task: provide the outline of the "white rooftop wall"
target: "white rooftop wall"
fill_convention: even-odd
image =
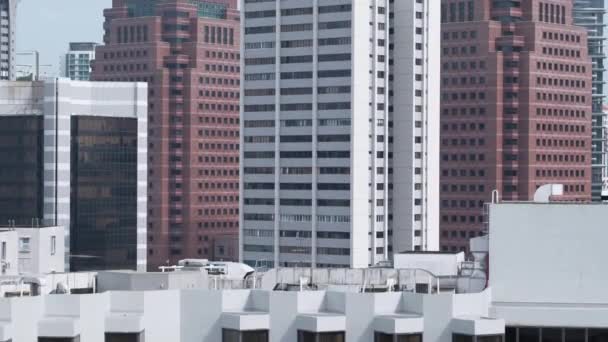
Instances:
[[[592,304],[608,304],[608,275],[606,264],[608,253],[605,243],[608,239],[608,205],[536,204],[492,204],[490,212],[490,285],[493,289],[493,302],[551,303]]]

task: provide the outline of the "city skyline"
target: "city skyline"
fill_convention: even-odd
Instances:
[[[0,0],[0,342],[608,342],[608,191],[607,0]]]
[[[16,49],[17,53],[35,50],[40,51],[41,75],[54,76],[60,76],[60,59],[68,50],[70,42],[90,42],[103,43],[103,9],[111,7],[112,0],[55,0],[51,1],[41,0],[21,0],[17,5]],[[17,55],[17,65],[34,65],[34,57],[27,55]],[[18,67],[17,70],[23,70],[25,67]],[[22,72],[16,76],[25,76]],[[32,21],[37,25],[31,25]],[[41,32],[41,27],[45,29]]]

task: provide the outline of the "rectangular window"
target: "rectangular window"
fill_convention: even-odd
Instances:
[[[55,255],[56,253],[56,236],[51,236],[50,243],[50,253],[51,255]]]
[[[229,329],[222,329],[222,342],[269,342],[269,337],[268,330],[244,331],[240,331]]]
[[[298,342],[345,342],[345,332],[329,332],[319,333],[300,330],[298,332]]]
[[[30,238],[28,237],[21,237],[23,238],[19,238],[19,252],[30,252],[31,248],[30,243]]]
[[[105,333],[105,342],[143,342],[144,340],[144,333],[142,332],[140,333]]]

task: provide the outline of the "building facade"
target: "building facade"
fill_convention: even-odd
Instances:
[[[285,0],[281,1],[242,1],[242,30],[241,183],[240,252],[242,261],[251,265],[338,267],[366,267],[390,259],[393,250],[437,250],[438,140],[438,99],[431,94],[438,91],[438,43],[439,8],[434,1],[419,1]]]
[[[15,50],[16,18],[17,0],[2,0],[0,3],[0,66],[0,80],[15,80]]]
[[[592,99],[592,188],[592,197],[595,202],[601,199],[603,189],[608,196],[608,113],[605,107],[606,94],[605,89],[605,80],[607,68],[605,64],[606,54],[604,50],[605,42],[607,38],[605,29],[606,23],[606,7],[607,3],[603,0],[575,0],[573,9],[574,23],[585,28],[588,34],[588,53],[592,60],[593,79],[592,88],[593,92]]]
[[[53,79],[40,82],[0,82],[1,159],[0,166],[0,222],[14,226],[39,224],[61,226],[65,229],[65,265],[72,270],[103,269],[144,269],[146,265],[147,136],[146,85],[137,83],[75,82],[65,79]]]
[[[484,228],[484,203],[490,201],[492,191],[497,190],[500,198],[507,200],[530,200],[538,187],[548,183],[559,183],[565,186],[564,200],[591,201],[592,91],[592,64],[587,49],[587,33],[585,29],[574,25],[572,14],[573,1],[470,1],[442,0],[442,21],[441,192],[441,249],[451,251],[466,250],[468,238],[481,234]]]
[[[149,86],[149,155],[148,262],[151,269],[189,257],[211,259],[214,247],[214,236],[238,235],[239,84],[240,80],[239,17],[235,0],[209,1],[187,1],[183,0],[163,1],[121,0],[113,2],[113,7],[106,10],[104,45],[98,46],[92,80],[145,81]]]
[[[34,277],[55,272],[60,273],[65,271],[65,260],[64,239],[65,229],[59,226],[55,227],[47,226],[30,226],[8,227],[9,226],[0,228],[0,270],[1,276],[15,276],[22,275],[26,277],[30,276]]]
[[[62,71],[61,69],[62,76],[75,80],[87,81],[90,79],[91,67],[91,63],[95,58],[95,47],[98,43],[86,42],[73,42],[69,44],[69,51],[62,57],[61,64]]]

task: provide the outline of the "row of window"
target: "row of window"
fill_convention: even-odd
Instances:
[[[477,177],[481,178],[485,177],[486,174],[485,169],[442,169],[442,176],[445,177],[451,176],[454,177]]]
[[[463,1],[447,3],[442,3],[441,8],[441,23],[453,22],[451,23],[458,22],[473,21],[475,13],[475,6],[473,1],[469,0],[467,1]]]
[[[234,28],[211,26],[205,25],[203,30],[204,34],[204,42],[207,43],[214,44],[231,45],[231,46],[235,44],[234,37]]]
[[[275,151],[247,151],[243,153],[245,159],[275,159]],[[350,151],[317,151],[317,158],[329,158],[327,159],[336,158],[350,158]],[[281,158],[312,158],[312,151],[290,151],[288,152],[281,152]]]
[[[199,90],[199,95],[200,97],[221,98],[226,98],[239,99],[239,92],[233,92],[209,90],[204,90],[206,91]]]
[[[537,61],[536,66],[537,70],[550,71],[558,71],[563,72],[580,73],[585,74],[587,69],[584,65],[569,64],[552,62],[545,62]]]
[[[218,72],[222,72],[239,73],[240,71],[240,67],[238,66],[233,65],[213,64],[205,64],[204,69],[205,67],[205,71]]]
[[[343,4],[345,5],[340,5],[318,6],[318,14],[334,13],[341,12],[351,12],[351,4]],[[245,18],[248,19],[260,18],[275,17],[276,15],[276,10],[264,10],[260,11],[245,11]],[[313,7],[306,7],[308,8],[303,8],[281,9],[281,15],[285,16],[298,15],[312,15],[313,11]]]
[[[198,132],[198,136],[201,137],[238,137],[239,135],[239,131],[233,130],[224,130],[204,129],[206,130],[199,129]]]
[[[554,101],[574,103],[578,103],[585,104],[587,98],[583,95],[559,94],[555,93],[541,92],[536,92],[536,99],[546,101]],[[518,93],[513,93],[516,94]]]
[[[573,169],[565,170],[545,169],[539,170],[537,169],[535,173],[536,173],[536,177],[572,177],[570,178],[579,177],[585,177],[585,170],[571,170]]]
[[[441,187],[441,191],[444,192],[464,192],[475,193],[473,192],[485,193],[486,190],[485,185],[481,184],[467,184],[469,185],[463,184],[458,185],[452,184],[450,185],[446,184],[442,184]]]
[[[300,23],[298,24],[284,24],[280,26],[280,32],[294,32],[313,31],[313,23]],[[318,22],[318,30],[342,29],[351,27],[351,20],[346,20],[342,21]],[[268,26],[263,26],[245,27],[245,35],[259,34],[276,33],[276,25],[270,25]]]
[[[573,88],[585,88],[587,83],[583,80],[563,79],[559,78],[541,77],[537,77],[536,81],[537,85],[550,86],[568,87]]]
[[[550,23],[553,23],[565,25],[566,23],[566,17],[568,14],[566,10],[566,6],[550,3],[552,4],[540,2],[538,4],[538,21]]]
[[[483,76],[462,76],[464,77],[456,78],[458,77],[447,78],[447,77],[442,79],[442,84],[443,86],[452,85],[485,85],[486,83],[486,78]]]
[[[145,57],[148,55],[148,51],[144,49],[141,50],[137,49],[129,49],[130,50],[104,52],[103,54],[103,58],[105,59],[124,58],[128,58],[141,57],[139,56]]]
[[[144,25],[139,25],[135,26],[121,26],[117,27],[116,32],[116,41],[120,44],[124,43],[147,42],[149,35],[149,30],[148,26]]]
[[[280,142],[285,143],[289,143],[312,142],[313,135],[280,135]],[[350,135],[318,135],[316,139],[320,142],[350,142]],[[269,136],[244,136],[244,143],[275,143],[275,138],[274,134]]]
[[[536,111],[536,115],[549,116],[554,116],[567,117],[567,116],[580,118],[579,117],[585,118],[587,113],[583,110],[576,110],[545,108],[537,108]]]
[[[568,49],[561,48],[543,47],[542,49],[542,53],[546,55],[565,57],[581,58],[581,52],[580,50]]]
[[[318,119],[318,125],[321,126],[339,127],[340,126],[351,126],[351,118],[332,118],[330,119]],[[280,120],[280,127],[312,127],[312,119],[293,119],[291,120]],[[245,120],[244,126],[248,128],[266,128],[275,127],[275,120]]]
[[[560,32],[543,31],[542,36],[543,39],[551,40],[555,40],[561,42],[575,42],[580,43],[581,39],[582,38],[578,35],[568,33]]]
[[[460,62],[450,62],[452,63],[445,62],[442,64],[442,68],[445,72],[450,70],[454,71],[475,70],[479,69],[481,70],[485,70],[486,68],[486,62],[484,61],[471,61],[467,62],[464,61]]]
[[[451,130],[454,131],[484,131],[486,128],[486,124],[483,122],[475,123],[477,122],[471,122],[469,123],[462,123],[459,125],[455,123],[449,124],[446,123],[442,124],[442,131],[446,132]]]
[[[479,115],[480,116],[485,116],[487,110],[483,107],[472,107],[468,108],[464,107],[454,107],[450,108],[444,108],[442,111],[443,116],[452,115],[454,116],[459,115],[463,116],[469,114],[467,115],[475,116]]]
[[[553,139],[536,139],[536,146],[563,147],[585,147],[586,144],[584,140],[575,140]]]
[[[450,48],[446,47],[442,48],[442,54],[445,56],[451,55],[454,56],[462,55],[463,56],[469,55],[473,55],[477,53],[477,46],[472,45],[470,46],[452,47]]]
[[[307,175],[312,174],[312,167],[280,167],[280,174],[287,175]],[[350,167],[319,167],[318,170],[318,174],[337,174],[346,175],[350,174]],[[273,167],[244,167],[244,174],[274,174],[275,170]]]
[[[317,247],[317,255],[337,255],[346,256],[350,255],[350,248],[343,248],[321,247]],[[311,254],[311,247],[301,246],[279,246],[279,253],[298,254]],[[244,244],[243,249],[246,252],[253,252],[274,253],[274,246],[270,245],[266,245]]]
[[[586,129],[584,125],[579,125],[557,124],[553,124],[537,123],[536,126],[536,131],[557,132],[575,132],[579,133],[580,132],[584,133]]]
[[[445,40],[450,40],[450,39],[454,40],[463,39],[469,39],[473,40],[477,39],[477,32],[475,31],[444,31],[442,34],[442,38]]]
[[[351,102],[318,102],[317,105],[317,109],[321,111],[324,110],[347,110],[351,108]],[[311,111],[313,107],[312,103],[290,103],[288,104],[280,104],[280,111]],[[259,104],[255,105],[244,105],[244,111],[249,113],[256,112],[274,112],[276,108],[275,104]]]
[[[584,163],[586,158],[585,155],[581,155],[555,154],[536,154],[536,161],[549,162],[559,162],[580,163]]]
[[[317,238],[324,239],[350,239],[350,233],[348,232],[322,231],[318,231],[316,234]],[[312,238],[312,231],[302,231],[284,230],[280,230],[279,235],[280,237],[289,238]],[[248,229],[244,229],[242,233],[246,236],[255,237],[274,237],[274,231],[272,230]]]
[[[231,78],[201,77],[199,79],[199,84],[216,85],[231,85],[236,86],[240,85],[240,79]],[[174,82],[181,82],[184,80],[174,78],[172,77],[171,81]]]

